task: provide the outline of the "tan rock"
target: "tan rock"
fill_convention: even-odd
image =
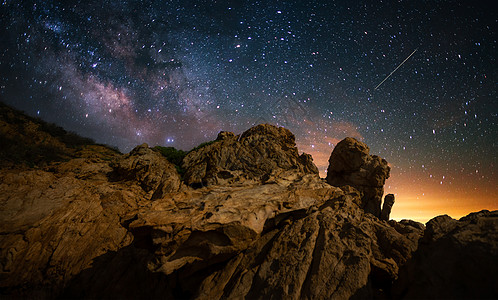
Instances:
[[[60,298],[233,299],[373,299],[413,297],[436,298],[478,297],[495,298],[497,235],[497,212],[480,212],[456,221],[447,216],[439,217],[429,222],[426,229],[422,224],[408,220],[387,222],[372,215],[371,197],[381,189],[389,170],[384,161],[369,155],[367,146],[351,139],[334,151],[331,167],[342,187],[336,187],[319,178],[309,155],[298,155],[293,136],[288,130],[268,125],[259,125],[238,136],[222,131],[215,142],[190,153],[185,160],[190,185],[198,185],[195,189],[182,184],[174,166],[157,152],[143,144],[124,156],[104,146],[86,145],[72,148],[55,136],[66,148],[66,160],[44,160],[44,165],[28,160],[0,169],[0,294],[2,298],[30,298],[51,299]],[[30,136],[38,136],[42,126],[32,119],[27,119]]]

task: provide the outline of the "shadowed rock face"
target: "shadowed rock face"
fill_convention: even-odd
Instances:
[[[423,237],[419,243],[419,247],[400,273],[399,280],[395,283],[393,296],[398,299],[496,299],[498,292],[497,280],[498,258],[498,211],[482,211],[477,213],[473,213],[457,221],[446,215],[437,217],[429,221]]]
[[[370,213],[380,218],[382,195],[383,197],[385,180],[389,178],[390,167],[388,165],[387,161],[375,155],[370,155],[368,146],[361,142],[353,138],[348,137],[337,144],[332,153],[329,159],[329,166],[327,172],[327,182],[332,185],[337,186],[351,185],[363,193],[361,206],[365,211]]]
[[[409,297],[458,297],[443,289],[447,286],[458,291],[460,286],[478,291],[473,296],[496,298],[496,289],[488,288],[496,279],[497,228],[496,221],[498,212],[480,212],[457,221],[443,216],[429,222],[428,227],[413,221],[384,221],[365,211],[365,200],[361,192],[350,186],[335,187],[320,179],[309,156],[297,154],[293,135],[285,129],[261,124],[239,136],[223,131],[216,142],[190,153],[185,161],[191,184],[201,181],[206,186],[193,188],[182,183],[175,167],[155,151],[142,144],[125,156],[102,146],[86,145],[72,149],[66,160],[52,161],[43,166],[11,165],[0,169],[0,296],[49,299],[70,298],[264,299],[272,298],[299,299],[382,299]],[[353,162],[342,162],[350,169],[369,170],[373,160],[364,155],[366,149],[350,154]],[[431,286],[431,282],[438,282],[438,287]],[[206,167],[195,168],[204,162]],[[472,283],[461,283],[468,278]]]
[[[288,179],[292,181],[307,174],[318,174],[318,169],[313,163],[311,156],[306,154],[299,155],[296,147],[294,134],[284,128],[265,124],[256,126],[237,136],[230,132],[224,132],[220,133],[217,140],[211,144],[189,153],[183,161],[183,168],[186,169],[185,176],[185,183],[189,185],[198,186],[218,184],[228,184],[252,181],[257,183]]]

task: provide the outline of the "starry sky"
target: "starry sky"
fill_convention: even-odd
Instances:
[[[0,101],[102,143],[119,147],[122,152],[129,152],[136,144],[163,145],[188,150],[202,142],[213,140],[221,130],[241,133],[255,124],[268,123],[286,127],[295,134],[299,150],[312,154],[323,178],[333,146],[346,136],[355,137],[370,146],[371,152],[385,158],[392,165],[391,177],[386,184],[386,192],[397,194],[392,216],[396,219],[407,218],[423,221],[443,213],[457,218],[473,211],[498,208],[498,177],[496,173],[498,147],[497,54],[497,16],[487,1],[179,1],[24,1],[2,0],[0,6]]]

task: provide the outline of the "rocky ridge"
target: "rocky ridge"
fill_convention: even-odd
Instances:
[[[214,143],[190,152],[183,161],[184,175],[183,180],[174,165],[158,152],[144,144],[124,155],[103,146],[88,144],[69,144],[48,132],[35,120],[27,118],[37,129],[24,132],[23,144],[15,143],[16,128],[27,126],[25,117],[2,107],[11,117],[1,119],[0,137],[20,149],[30,137],[48,134],[62,145],[60,155],[46,159],[42,150],[34,157],[27,154],[14,161],[4,150],[0,172],[0,293],[2,297],[55,298],[172,298],[212,299],[255,298],[327,299],[477,297],[498,295],[491,282],[496,281],[497,229],[497,212],[479,212],[457,221],[445,216],[432,219],[426,226],[413,221],[386,221],[395,198],[387,197],[381,215],[380,190],[390,173],[386,161],[369,154],[367,145],[349,138],[337,145],[331,156],[327,180],[320,179],[310,156],[298,153],[292,133],[285,129],[269,125],[258,125],[239,135],[222,131]],[[476,274],[464,286],[465,274]],[[473,261],[461,267],[460,261]]]

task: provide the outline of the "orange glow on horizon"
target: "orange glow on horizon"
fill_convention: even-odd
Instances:
[[[391,218],[395,220],[409,219],[423,223],[437,216],[448,215],[454,219],[458,219],[471,213],[483,210],[498,210],[498,186],[489,181],[481,180],[476,176],[472,177],[468,175],[455,176],[450,179],[435,171],[436,176],[430,177],[418,171],[404,172],[397,166],[390,163],[391,171],[390,177],[385,184],[385,195],[391,193],[395,195],[395,203],[392,209]],[[304,152],[312,155],[315,164],[320,172],[320,177],[325,178],[329,159],[333,146],[324,143],[313,147],[304,145],[298,149],[304,149]]]

